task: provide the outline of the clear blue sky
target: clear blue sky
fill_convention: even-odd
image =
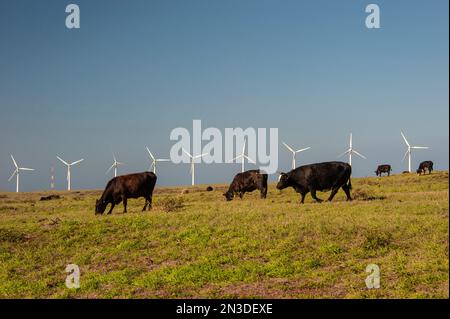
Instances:
[[[15,183],[6,181],[13,169],[9,154],[13,153],[21,165],[35,168],[36,172],[25,172],[21,177],[22,191],[48,189],[50,166],[55,164],[57,189],[65,188],[65,169],[55,158],[56,153],[71,161],[84,157],[85,161],[73,169],[72,188],[102,188],[109,178],[104,173],[111,163],[113,151],[126,164],[120,172],[144,171],[149,167],[145,146],[149,146],[159,156],[167,157],[172,143],[169,139],[170,131],[177,126],[191,128],[193,119],[201,119],[204,127],[279,127],[280,138],[299,147],[312,146],[311,150],[301,154],[300,163],[334,160],[347,146],[349,133],[353,131],[355,148],[367,156],[368,160],[354,159],[354,176],[372,175],[377,163],[390,163],[396,173],[407,168],[401,161],[405,148],[399,132],[402,128],[413,144],[430,146],[431,150],[414,152],[413,167],[421,160],[432,159],[437,169],[448,169],[449,157],[449,84],[448,1],[360,1],[354,0],[332,1],[268,0],[116,1],[34,1],[2,1],[0,13],[0,190],[15,190]],[[201,183],[229,182],[240,169],[240,164],[201,165],[196,168],[196,182]],[[190,184],[189,164],[174,165],[162,163],[158,171],[160,185]],[[368,30],[365,26],[365,5],[376,2],[381,8],[381,30]],[[81,10],[81,30],[70,30],[65,27],[65,6],[71,2],[79,5]],[[280,145],[280,169],[289,169],[289,155]]]

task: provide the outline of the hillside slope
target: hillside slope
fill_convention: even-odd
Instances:
[[[47,298],[118,298],[251,297],[296,298],[449,298],[449,231],[448,172],[436,172],[431,175],[418,177],[414,174],[377,178],[352,179],[354,202],[345,202],[342,190],[332,203],[313,203],[309,194],[305,205],[299,205],[299,197],[291,188],[280,192],[271,184],[267,200],[261,200],[256,193],[246,195],[243,200],[225,201],[222,195],[225,185],[216,185],[214,191],[206,192],[203,186],[192,188],[156,188],[153,211],[142,213],[143,199],[128,201],[128,214],[122,214],[122,205],[117,206],[112,215],[94,216],[94,204],[101,191],[57,192],[63,199],[39,201],[40,195],[49,193],[0,194],[0,298],[36,297]],[[81,269],[81,289],[71,291],[65,287],[65,266],[76,263]],[[380,267],[381,287],[377,289],[366,289],[366,265],[374,263]],[[318,193],[325,200],[328,194]]]

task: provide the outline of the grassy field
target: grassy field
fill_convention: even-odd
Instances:
[[[112,215],[94,216],[94,204],[101,191],[53,192],[63,198],[40,202],[40,197],[51,193],[0,193],[0,298],[244,298],[449,298],[449,181],[447,172],[436,172],[431,175],[418,177],[414,174],[356,179],[352,179],[354,202],[346,202],[341,190],[332,203],[313,203],[309,194],[304,205],[299,205],[299,195],[289,188],[280,192],[271,184],[267,200],[261,200],[256,192],[227,203],[222,195],[226,185],[215,185],[215,191],[205,192],[206,186],[182,188],[156,188],[153,211],[141,213],[144,199],[129,200],[127,213],[122,215],[122,205],[117,206]],[[71,263],[77,264],[81,271],[81,288],[74,290],[65,287],[65,266]],[[365,283],[367,264],[378,264],[381,274],[381,288],[367,289]],[[329,194],[319,193],[319,197],[326,199]]]

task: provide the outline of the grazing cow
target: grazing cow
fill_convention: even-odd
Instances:
[[[331,193],[327,201],[331,201],[340,188],[342,187],[347,197],[347,200],[352,200],[350,193],[351,186],[351,182],[350,178],[351,174],[351,167],[349,164],[342,162],[325,162],[323,163],[319,163],[301,166],[287,173],[280,173],[279,181],[276,187],[280,190],[289,187],[293,187],[297,193],[301,193],[301,203],[304,203],[304,199],[307,193],[311,192],[312,198],[319,202],[323,201],[316,196],[316,191],[324,191],[331,190]]]
[[[127,213],[127,198],[135,198],[144,197],[146,201],[142,211],[145,211],[148,205],[148,210],[150,210],[152,205],[152,196],[157,178],[153,172],[145,172],[141,173],[137,173],[119,176],[114,178],[109,181],[100,199],[96,201],[96,207],[95,214],[103,214],[108,204],[112,204],[108,213],[110,215],[115,205],[116,205],[123,201],[124,213]]]
[[[420,176],[421,174],[425,174],[425,173],[427,170],[430,175],[433,170],[433,162],[431,161],[424,161],[420,163],[419,167],[416,172]]]
[[[250,170],[240,173],[236,174],[232,182],[229,187],[228,191],[223,194],[227,201],[231,201],[234,197],[235,192],[240,195],[238,196],[242,199],[245,192],[251,192],[255,190],[260,190],[261,198],[266,198],[267,192],[268,187],[267,186],[268,175],[259,171],[261,170]]]
[[[391,167],[392,166],[388,164],[378,165],[376,172],[375,170],[376,175],[381,177],[382,175],[382,173],[387,173],[388,176],[390,176],[390,172],[392,171]]]

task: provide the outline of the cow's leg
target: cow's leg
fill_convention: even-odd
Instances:
[[[306,192],[302,192],[301,195],[301,204],[304,204],[304,200],[307,193]]]
[[[239,195],[240,199],[244,199],[243,198],[244,193],[243,192],[239,192]]]
[[[350,189],[348,185],[349,184],[344,184],[342,187],[342,188],[344,191],[347,197],[347,201],[351,201],[352,199],[350,193]]]
[[[145,203],[143,208],[142,211],[145,211],[147,207],[148,200],[149,199],[145,198]]]
[[[107,214],[108,214],[108,215],[112,213],[112,211],[115,206],[114,200],[111,204],[111,206]]]
[[[260,197],[264,199],[266,198],[267,194],[267,188],[263,188],[261,191],[261,196]]]
[[[127,213],[127,199],[124,195],[122,201],[123,199],[123,203],[124,209],[123,213]]]
[[[338,188],[334,188],[336,189],[332,189],[332,191],[328,199],[329,202],[330,200],[330,203],[338,191],[340,189]]]
[[[316,195],[316,189],[312,188],[310,188],[311,195],[314,200],[319,203],[323,201],[324,200],[319,199]]]
[[[148,210],[150,211],[152,208],[152,195],[148,195],[147,199],[148,203]]]

